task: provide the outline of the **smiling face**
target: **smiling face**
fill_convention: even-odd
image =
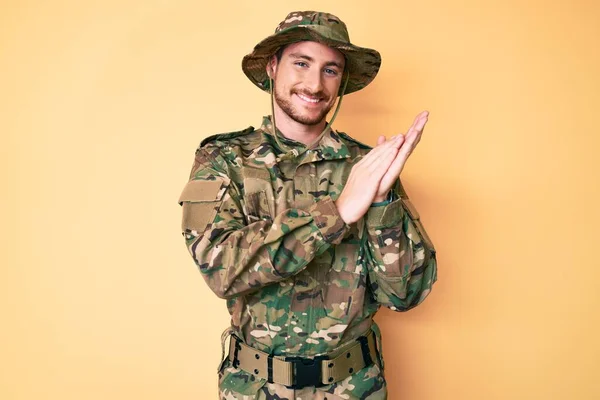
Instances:
[[[279,61],[275,55],[266,69],[271,68],[275,89],[275,106],[279,108],[293,120],[300,124],[312,126],[317,125],[322,122],[334,104],[342,79],[345,61],[343,54],[337,50],[317,42],[305,41],[288,45],[284,50]]]

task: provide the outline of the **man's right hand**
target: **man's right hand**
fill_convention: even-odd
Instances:
[[[356,222],[367,212],[378,192],[381,181],[390,166],[394,161],[399,150],[404,141],[404,136],[400,134],[380,144],[372,150],[357,163],[353,167],[343,190],[336,202],[339,214],[346,224],[350,224]]]

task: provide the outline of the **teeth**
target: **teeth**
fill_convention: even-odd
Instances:
[[[320,101],[319,99],[314,99],[301,94],[296,94],[303,100],[312,103],[316,103]]]

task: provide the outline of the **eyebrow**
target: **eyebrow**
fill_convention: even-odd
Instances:
[[[307,55],[300,53],[290,53],[289,56],[296,59],[302,59],[306,60],[310,62],[314,62],[315,60],[311,57]],[[343,69],[343,66],[341,65],[337,62],[333,61],[330,61],[325,64],[325,66],[335,66],[339,68],[339,69]]]

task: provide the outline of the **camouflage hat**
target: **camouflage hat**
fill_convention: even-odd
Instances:
[[[301,41],[315,41],[336,49],[344,54],[346,61],[346,70],[349,74],[345,94],[357,91],[368,85],[376,76],[381,64],[380,54],[375,50],[356,46],[351,44],[346,26],[338,17],[327,13],[311,11],[291,12],[277,27],[274,34],[268,37],[257,44],[252,52],[244,57],[242,63],[242,69],[249,79],[262,90],[269,91],[269,78],[266,72],[266,66],[270,59],[282,46]],[[340,85],[340,95],[342,90]]]

